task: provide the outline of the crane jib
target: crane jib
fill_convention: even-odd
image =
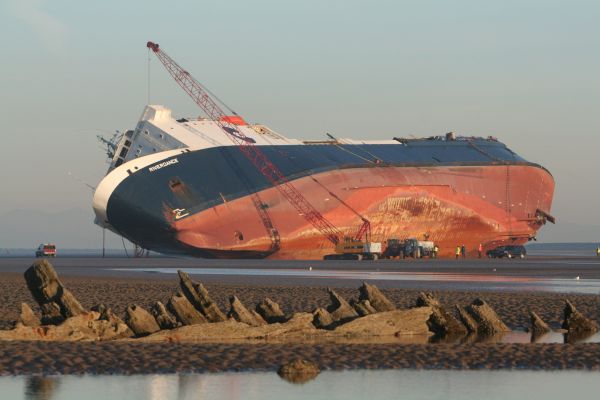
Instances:
[[[255,144],[255,140],[248,137],[232,123],[227,119],[230,119],[197,80],[160,49],[159,45],[152,42],[147,42],[147,47],[152,50],[174,79],[182,88],[207,115],[211,119],[216,123],[245,156],[293,207],[296,211],[333,244],[337,245],[342,237],[341,231],[322,215],[295,187]],[[257,198],[254,202],[266,228],[273,227],[267,213],[259,211],[263,204]],[[366,233],[368,237],[370,233],[370,223],[362,216],[363,224],[355,236],[360,239]]]

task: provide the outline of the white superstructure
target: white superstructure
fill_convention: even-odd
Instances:
[[[220,126],[213,121],[201,118],[195,119],[182,118],[177,120],[172,117],[171,110],[160,105],[148,105],[144,110],[135,129],[127,131],[118,144],[110,168],[111,169],[136,158],[165,151],[186,148],[192,151],[213,147],[228,146],[235,145]],[[237,125],[237,127],[247,138],[254,140],[256,145],[295,145],[310,144],[311,142],[288,138],[261,124]],[[393,140],[384,140],[370,141],[347,139],[340,139],[338,144],[359,144],[366,143],[389,144],[398,143]]]
[[[144,110],[138,123],[134,130],[127,131],[119,143],[115,155],[111,169],[133,159],[164,151],[187,147],[190,150],[198,150],[212,147],[229,146],[234,145],[223,130],[213,121],[200,118],[196,119],[181,118],[176,120],[171,116],[171,110],[159,105],[148,105]],[[295,139],[289,139],[273,131],[265,126],[256,124],[254,125],[238,125],[237,128],[247,137],[255,141],[256,145],[279,145],[302,144],[302,142]]]
[[[107,174],[97,187],[94,195],[93,206],[96,216],[96,223],[107,228],[112,229],[107,220],[106,210],[109,198],[117,186],[129,176],[151,165],[158,164],[156,168],[160,167],[160,162],[164,160],[173,160],[177,155],[192,151],[215,147],[236,146],[218,124],[211,120],[201,118],[193,119],[186,118],[176,119],[172,117],[171,110],[160,105],[147,105],[144,110],[135,129],[126,131],[118,141]],[[340,144],[383,143],[399,144],[393,140],[366,141],[347,139],[316,141],[304,141],[287,138],[264,125],[259,124],[235,125],[246,137],[254,141],[255,145],[299,145],[333,143]]]

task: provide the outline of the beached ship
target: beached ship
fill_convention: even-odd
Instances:
[[[250,161],[228,136],[237,134],[260,149],[294,187],[329,221],[348,236],[360,229],[361,215],[370,221],[373,240],[384,242],[392,238],[428,238],[438,245],[442,256],[452,255],[457,244],[474,251],[481,242],[486,250],[504,244],[522,244],[535,238],[538,230],[548,221],[555,222],[550,213],[554,189],[554,177],[543,167],[524,159],[494,138],[460,137],[452,134],[418,139],[396,137],[385,140],[328,139],[320,141],[306,141],[288,138],[264,125],[247,123],[237,115],[226,117],[229,125],[234,124],[238,131],[226,132],[218,121],[200,118],[173,118],[170,110],[161,106],[151,105],[146,107],[135,129],[125,132],[114,145],[108,174],[97,186],[93,201],[97,222],[143,248],[163,253],[215,258],[250,258],[317,259],[332,252],[332,243],[294,207]]]

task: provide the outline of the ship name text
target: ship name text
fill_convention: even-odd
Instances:
[[[176,158],[169,160],[158,164],[153,166],[148,169],[150,172],[154,172],[155,171],[171,165],[174,164],[178,163],[178,159]]]

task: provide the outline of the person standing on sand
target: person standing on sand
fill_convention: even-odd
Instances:
[[[461,248],[458,244],[456,247],[456,259],[458,260],[459,257],[461,253]]]
[[[483,246],[481,242],[478,247],[478,258],[482,258],[483,248]]]
[[[461,250],[462,258],[466,258],[466,248],[464,244],[463,244],[461,248]]]

